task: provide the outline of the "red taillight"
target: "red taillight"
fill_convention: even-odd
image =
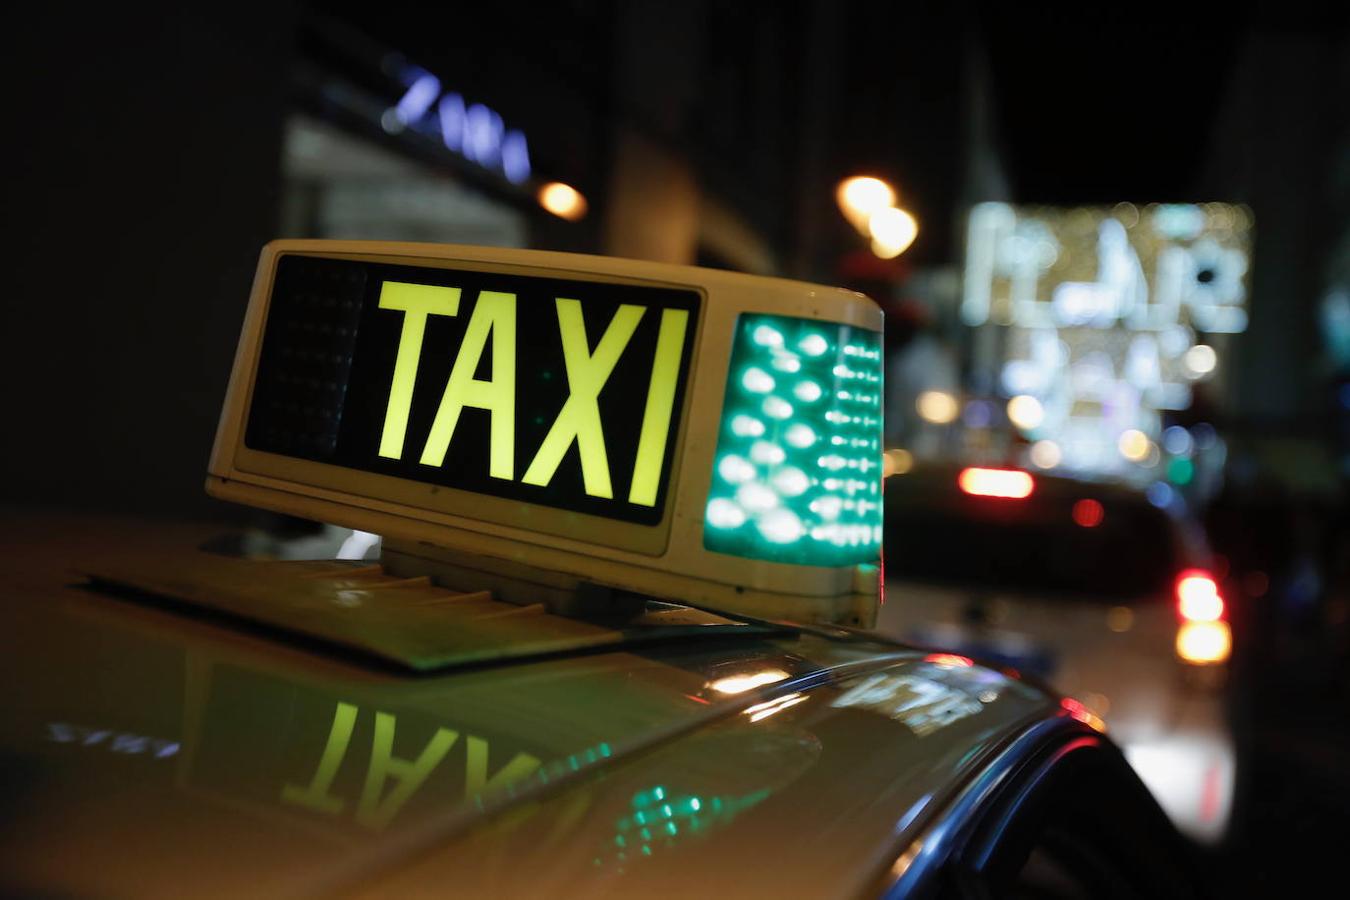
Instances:
[[[1100,501],[1088,498],[1076,501],[1072,508],[1072,517],[1074,522],[1081,527],[1092,528],[1101,524],[1104,518],[1104,509]]]
[[[1179,613],[1184,620],[1191,622],[1212,622],[1222,620],[1225,611],[1224,602],[1218,590],[1218,585],[1208,572],[1193,569],[1184,571],[1177,577],[1175,591]]]
[[[1106,731],[1105,721],[1084,704],[1072,697],[1064,697],[1061,701],[1061,708],[1074,719],[1102,733]]]
[[[958,483],[962,491],[972,495],[1016,499],[1027,498],[1034,490],[1034,481],[1031,475],[1022,471],[973,467],[964,469],[958,475]]]

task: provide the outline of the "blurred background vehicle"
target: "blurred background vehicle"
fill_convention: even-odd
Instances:
[[[919,464],[886,480],[886,599],[877,626],[880,632],[925,646],[1000,664],[1045,678],[1104,721],[1134,767],[1178,826],[1193,837],[1213,844],[1224,836],[1229,824],[1236,776],[1234,740],[1227,716],[1225,687],[1232,637],[1211,554],[1200,527],[1175,494],[1148,493],[1127,485],[1029,473],[1019,469]]]

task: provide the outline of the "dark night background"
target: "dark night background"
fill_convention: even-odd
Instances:
[[[1318,548],[1320,613],[1297,620],[1266,611],[1244,652],[1232,701],[1249,759],[1234,840],[1207,859],[1220,886],[1263,893],[1337,871],[1340,839],[1350,828],[1350,643],[1345,488],[1350,460],[1350,372],[1324,348],[1323,300],[1350,285],[1350,59],[1345,12],[1294,22],[1275,5],[1121,7],[1102,13],[1035,4],[741,3],[563,0],[546,6],[315,2],[148,8],[43,7],[9,13],[4,104],[9,109],[6,312],[0,342],[5,413],[2,502],[17,509],[39,506],[238,521],[246,514],[204,497],[204,470],[259,249],[271,237],[335,235],[320,178],[290,159],[300,118],[382,149],[379,165],[430,167],[489,210],[472,225],[514,235],[519,245],[710,265],[864,287],[884,302],[930,291],[935,307],[960,272],[966,209],[981,200],[1057,205],[1213,201],[1247,204],[1257,224],[1249,287],[1250,329],[1240,337],[1216,421],[1234,448],[1235,486],[1211,514],[1215,543],[1276,560],[1296,521]],[[390,52],[403,55],[528,132],[535,174],[578,187],[591,212],[573,224],[543,213],[531,195],[426,141],[386,133],[343,97],[388,92]],[[921,226],[917,241],[897,262],[878,264],[838,213],[833,192],[841,177],[861,172],[887,177]],[[1311,453],[1333,474],[1311,489],[1300,476]]]

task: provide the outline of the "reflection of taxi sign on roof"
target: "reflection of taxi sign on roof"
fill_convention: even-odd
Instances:
[[[270,244],[263,253],[210,468],[208,487],[217,496],[381,533],[390,571],[485,573],[547,588],[585,583],[764,616],[870,622],[876,600],[881,524],[881,313],[871,301],[852,292],[730,273],[575,255],[431,245],[292,241]]]

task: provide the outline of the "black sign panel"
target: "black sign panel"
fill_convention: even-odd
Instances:
[[[248,448],[646,525],[661,521],[693,343],[700,296],[695,291],[491,273],[380,264],[287,255],[278,264],[244,442]]]

